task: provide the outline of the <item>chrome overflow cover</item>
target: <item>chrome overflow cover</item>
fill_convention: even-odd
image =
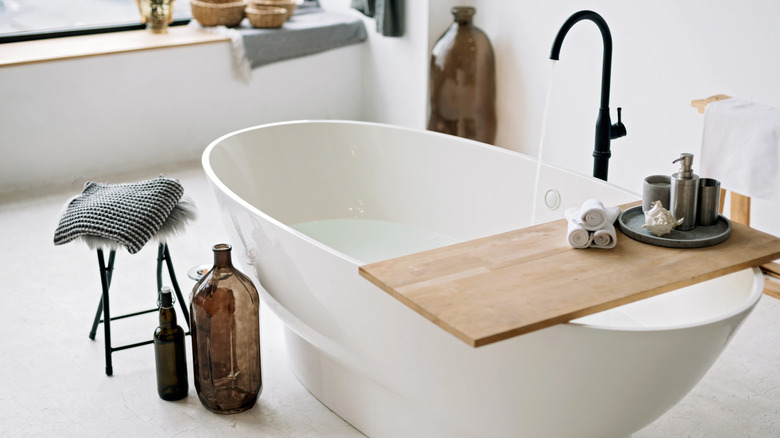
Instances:
[[[561,196],[559,192],[555,189],[548,189],[544,196],[544,201],[546,206],[551,210],[556,210],[560,206],[561,202]]]

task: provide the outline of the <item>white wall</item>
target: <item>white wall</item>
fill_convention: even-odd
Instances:
[[[428,42],[428,0],[406,0],[405,9],[405,34],[401,37],[384,37],[376,32],[375,20],[362,16],[368,33],[368,40],[363,46],[363,117],[368,120],[421,129],[425,129],[427,97],[427,66],[429,53]],[[322,7],[336,11],[350,11],[351,0],[321,0]]]
[[[475,24],[487,33],[496,52],[497,66],[499,127],[497,145],[536,156],[538,152],[547,90],[554,75],[543,160],[585,174],[591,174],[595,121],[599,104],[602,51],[601,35],[593,23],[581,22],[574,26],[565,39],[559,61],[551,74],[550,48],[560,26],[573,13],[582,9],[591,9],[601,14],[610,25],[613,41],[613,62],[611,100],[612,118],[616,120],[616,108],[621,105],[628,136],[612,142],[609,181],[640,193],[642,177],[652,174],[673,174],[676,166],[671,163],[682,151],[700,155],[703,116],[690,106],[690,100],[722,93],[780,107],[780,25],[780,3],[772,0],[656,0],[651,2],[636,0],[588,0],[521,1],[477,0],[461,2],[430,1],[431,40],[443,33],[450,20],[449,8],[457,3],[476,6]],[[753,199],[752,226],[780,236],[780,207],[778,203]]]
[[[0,147],[3,157],[0,161],[0,194],[24,189],[68,185],[72,179],[87,179],[111,173],[139,169],[155,164],[196,160],[211,140],[236,129],[276,121],[313,118],[361,119],[363,111],[362,86],[362,45],[354,45],[303,58],[272,64],[253,71],[251,83],[247,85],[235,78],[228,42],[39,63],[0,68]]]
[[[369,34],[368,43],[256,69],[251,87],[233,79],[227,43],[4,68],[0,68],[0,139],[4,159],[0,161],[0,192],[28,187],[45,180],[61,183],[83,173],[119,170],[165,160],[194,159],[209,141],[234,129],[271,121],[307,118],[338,118],[374,121],[423,128],[427,117],[427,75],[430,49],[451,22],[450,7],[462,4],[476,6],[475,24],[489,34],[497,59],[499,127],[497,145],[536,156],[538,151],[548,85],[553,83],[543,160],[585,174],[591,174],[594,126],[599,100],[602,50],[601,36],[593,23],[579,22],[568,34],[555,69],[551,73],[550,46],[561,24],[575,11],[588,8],[599,12],[610,25],[614,42],[611,108],[623,107],[628,136],[613,142],[609,181],[639,193],[643,176],[676,171],[671,161],[686,150],[699,156],[703,116],[690,106],[690,100],[725,93],[780,107],[780,59],[778,55],[780,3],[772,0],[654,0],[552,0],[548,1],[452,0],[407,0],[407,34],[401,38],[386,38],[375,33],[373,20],[365,19]],[[753,199],[753,226],[780,236],[780,204]],[[322,0],[328,9],[349,11],[349,0]]]
[[[364,17],[369,41],[320,54],[273,64],[253,70],[251,84],[247,86],[235,78],[228,43],[173,48],[0,68],[0,145],[4,158],[0,163],[0,194],[34,188],[63,185],[78,180],[169,162],[189,161],[197,158],[208,143],[221,135],[240,128],[276,121],[320,118],[370,120],[418,128],[425,127],[427,86],[427,1],[407,1],[407,32],[402,38],[387,38],[376,33],[374,20]],[[350,8],[350,0],[323,0],[322,4],[328,10],[363,16]]]

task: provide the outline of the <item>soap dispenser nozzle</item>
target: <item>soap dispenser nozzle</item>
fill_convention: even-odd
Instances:
[[[690,153],[681,153],[680,157],[672,162],[675,163],[680,162],[679,178],[684,179],[689,179],[693,177],[693,172],[692,168],[694,155]]]

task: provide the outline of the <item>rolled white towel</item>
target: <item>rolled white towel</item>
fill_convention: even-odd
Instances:
[[[577,218],[586,230],[592,231],[599,229],[608,221],[608,214],[601,200],[595,199],[587,199],[581,206]]]
[[[570,245],[575,248],[581,248],[594,247],[604,249],[610,249],[616,246],[617,235],[613,225],[621,213],[621,209],[617,206],[604,208],[605,219],[602,225],[598,229],[590,230],[583,224],[582,219],[581,209],[573,208],[568,208],[565,212],[565,217],[568,223],[567,234],[567,240]],[[601,201],[595,200],[590,200],[599,202]]]
[[[575,248],[586,248],[590,246],[592,238],[592,234],[586,229],[582,225],[577,218],[578,214],[578,210],[575,208],[570,208],[565,211],[565,215],[568,224],[567,233],[567,241],[569,245]]]
[[[606,223],[602,229],[594,231],[593,233],[591,246],[595,248],[608,249],[614,248],[616,245],[617,236],[613,223]]]
[[[570,246],[574,248],[587,248],[591,245],[592,237],[592,233],[585,229],[579,224],[573,221],[568,221],[567,240]]]
[[[622,212],[619,206],[608,207],[604,207],[602,202],[597,199],[589,199],[583,203],[579,210],[573,207],[566,210],[565,215],[568,220],[573,221],[583,226],[586,230],[593,231],[601,228],[605,224],[614,224]]]

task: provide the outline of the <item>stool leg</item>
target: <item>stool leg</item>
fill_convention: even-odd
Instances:
[[[102,316],[103,306],[103,304],[102,293],[101,296],[95,317],[93,323],[92,328],[89,334],[89,338],[94,341],[96,336],[97,326],[100,321],[100,317]]]
[[[164,248],[164,254],[168,271],[173,287],[175,291],[181,307],[182,313],[189,329],[190,326],[190,321],[189,314],[186,303],[183,296],[176,278],[170,254],[169,249],[166,244]]]
[[[189,329],[190,325],[189,314],[185,301],[176,278],[169,250],[166,243],[160,243],[158,248],[157,271],[157,276],[158,292],[162,287],[162,264],[165,260],[166,265],[172,285],[180,305],[184,319]]]
[[[100,300],[89,336],[90,340],[94,340],[96,336],[97,327],[100,321],[100,317],[102,316],[103,308],[103,304],[102,293]],[[104,268],[108,271],[107,282],[109,289],[110,287],[112,274],[115,256],[115,251],[111,251],[109,258],[108,266]],[[105,271],[101,263],[100,268],[101,272]]]
[[[157,283],[157,294],[159,295],[163,285],[162,276],[162,270],[164,255],[164,244],[160,243],[158,246],[157,267],[156,273]]]
[[[100,267],[100,271],[102,291],[102,304],[104,320],[105,351],[106,367],[106,375],[111,376],[113,373],[112,360],[111,356],[112,350],[110,336],[110,311],[108,291],[109,291],[109,284],[113,267],[113,262],[115,251],[111,249],[109,268],[105,264],[104,257],[102,249],[97,249],[98,260]]]

